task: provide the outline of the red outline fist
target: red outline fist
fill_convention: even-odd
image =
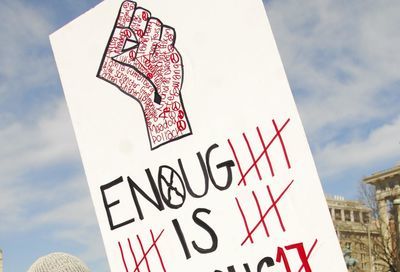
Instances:
[[[183,80],[183,68],[182,57],[175,47],[176,36],[174,28],[163,24],[159,19],[152,17],[150,12],[140,7],[136,7],[136,3],[131,1],[123,1],[120,10],[102,59],[97,76],[102,79],[116,86],[119,90],[138,101],[144,113],[150,144],[152,150],[162,145],[192,134],[191,129],[182,100],[181,91]]]

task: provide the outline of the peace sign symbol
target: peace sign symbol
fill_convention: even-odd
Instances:
[[[183,205],[186,198],[186,193],[183,181],[179,174],[172,168],[164,165],[159,168],[158,182],[159,184],[159,189],[164,202],[169,207],[174,209],[178,209]]]

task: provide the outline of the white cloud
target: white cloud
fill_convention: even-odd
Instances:
[[[400,45],[400,18],[397,14],[400,10],[400,1],[314,1],[272,0],[267,2],[267,10],[289,80],[294,91],[299,110],[316,157],[316,161],[323,178],[330,178],[354,167],[367,169],[374,163],[395,161],[400,158],[398,144],[394,145],[399,131],[390,136],[384,133],[394,126],[399,125],[398,116],[400,77],[398,70],[400,59],[398,52]]]
[[[3,224],[0,228],[1,229],[7,226],[20,225],[14,224],[16,220],[20,220],[29,205],[25,206],[29,201],[33,201],[37,197],[34,193],[40,189],[37,184],[30,184],[22,178],[30,171],[40,169],[50,165],[67,161],[72,161],[77,159],[77,149],[74,142],[69,119],[66,110],[64,103],[59,102],[49,107],[41,113],[45,116],[38,120],[13,120],[10,116],[0,131],[0,142],[3,146],[0,150],[0,174],[2,177],[1,184],[0,213],[2,221],[10,224]],[[22,196],[26,200],[21,202]]]
[[[53,68],[53,62],[52,57],[46,49],[48,49],[48,35],[52,26],[51,22],[46,21],[41,13],[46,11],[41,11],[37,8],[32,8],[29,3],[24,3],[21,1],[7,1],[3,2],[0,11],[0,17],[3,21],[0,25],[0,29],[2,45],[0,48],[1,64],[0,69],[0,87],[1,101],[11,97],[23,96],[27,90],[31,90],[36,86],[43,86],[54,82],[53,79],[57,76]]]
[[[61,176],[53,180],[44,180],[29,177],[31,173],[37,171],[49,172],[63,165],[78,164],[80,159],[66,107],[64,101],[58,101],[41,110],[38,120],[13,120],[10,116],[5,127],[0,130],[0,142],[3,143],[0,152],[0,173],[1,179],[0,216],[1,220],[0,231],[0,236],[18,236],[22,233],[34,233],[39,230],[48,230],[49,239],[76,245],[77,255],[91,265],[102,264],[106,267],[104,249],[85,177],[79,168],[75,173],[68,172],[67,178]]]
[[[38,120],[25,120],[21,119],[12,121],[10,119],[0,131],[0,142],[4,143],[0,151],[0,164],[1,166],[0,173],[4,178],[2,182],[5,183],[9,180],[12,180],[27,171],[39,167],[43,167],[52,163],[68,162],[79,159],[78,151],[74,137],[70,119],[64,102],[58,101],[49,105],[42,111]]]
[[[1,193],[0,202],[0,216],[2,223],[0,227],[0,234],[27,231],[34,229],[39,224],[33,224],[32,220],[41,213],[45,212],[47,204],[49,209],[53,206],[61,206],[60,200],[66,199],[66,195],[62,194],[63,186],[66,190],[77,182],[65,181],[65,184],[55,184],[49,188],[44,186],[44,181],[29,178],[32,172],[39,171],[59,165],[79,162],[79,154],[74,137],[70,120],[64,100],[49,100],[34,111],[21,118],[10,112],[1,112],[0,117],[0,141],[1,145],[0,152],[0,174],[2,178],[0,182]],[[32,22],[33,30],[39,32],[44,31],[40,22]],[[32,15],[31,19],[35,20],[33,12],[28,11],[22,20],[26,20]],[[79,192],[86,192],[85,198],[88,198],[87,189],[80,188]],[[13,7],[21,5],[17,2],[9,4]],[[12,77],[16,76],[11,74],[18,71],[7,71]],[[85,186],[85,181],[82,176],[80,182]],[[35,210],[34,207],[43,207],[39,210]],[[17,107],[22,106],[11,101]],[[34,39],[27,44],[32,45]],[[85,215],[85,218],[94,218]],[[10,86],[14,84],[4,83]],[[25,78],[20,81],[25,82]],[[29,31],[29,29],[20,32]],[[3,8],[0,13],[4,12]]]
[[[103,243],[100,237],[99,228],[95,217],[94,210],[89,194],[87,185],[84,177],[79,177],[65,182],[54,189],[46,191],[42,190],[38,192],[38,196],[50,193],[53,195],[43,204],[47,206],[43,212],[37,214],[30,219],[30,228],[41,228],[45,227],[49,228],[49,235],[54,239],[58,241],[65,241],[79,245],[83,249],[78,256],[87,262],[104,262],[105,257]],[[62,198],[61,203],[57,203]]]
[[[59,170],[70,165],[79,165],[80,158],[67,109],[58,84],[58,76],[47,36],[55,29],[55,11],[44,5],[21,1],[4,0],[0,12],[2,21],[0,25],[1,39],[0,56],[1,60],[0,71],[0,141],[0,177],[0,216],[1,220],[0,231],[1,240],[19,239],[20,235],[34,235],[41,230],[46,230],[50,241],[72,245],[78,256],[93,265],[95,271],[107,271],[103,246],[85,178],[80,168],[76,170]],[[82,10],[81,3],[63,1],[62,5],[71,13],[78,13],[77,6]],[[51,180],[51,176],[58,176],[55,181]],[[30,257],[26,256],[21,262],[25,261]]]
[[[16,237],[21,233],[30,233],[34,235],[38,230],[47,231],[47,240],[63,245],[67,244],[74,245],[74,249],[68,253],[78,256],[96,271],[107,271],[104,248],[95,216],[84,176],[77,176],[60,183],[54,183],[45,187],[31,183],[24,183],[17,186],[6,186],[1,189],[5,189],[5,193],[12,193],[9,195],[4,195],[6,200],[12,198],[11,206],[4,206],[1,204],[0,216],[2,219],[2,224],[0,227],[0,234],[9,236],[11,234]],[[63,251],[62,247],[55,250]]]
[[[380,161],[391,160],[395,163],[398,158],[399,160],[400,148],[400,114],[397,119],[374,130],[365,138],[356,138],[344,143],[338,143],[334,142],[329,144],[317,152],[316,159],[319,163],[319,169],[325,176],[329,176],[338,172],[343,172],[351,169],[371,166],[371,165]]]

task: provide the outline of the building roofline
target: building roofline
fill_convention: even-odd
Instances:
[[[364,178],[363,179],[362,181],[368,184],[371,184],[378,183],[386,179],[396,176],[400,175],[400,164],[388,169],[374,173],[371,175]]]

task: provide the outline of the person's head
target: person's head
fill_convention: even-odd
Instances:
[[[89,268],[78,258],[68,254],[59,252],[55,252],[45,256],[41,257],[35,261],[29,269],[28,272],[90,272]]]

